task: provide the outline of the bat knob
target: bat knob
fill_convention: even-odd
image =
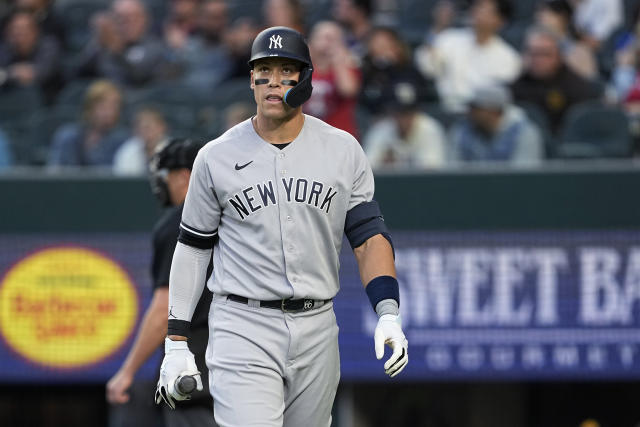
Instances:
[[[176,389],[180,394],[184,395],[188,395],[192,393],[197,387],[197,383],[196,379],[192,376],[187,375],[177,378]]]

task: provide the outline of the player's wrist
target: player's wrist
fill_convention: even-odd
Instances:
[[[393,300],[399,308],[399,287],[397,279],[392,276],[385,275],[383,276],[379,276],[371,280],[367,285],[365,289],[373,309],[377,312],[377,307],[380,302],[387,300]],[[392,310],[392,308],[385,303],[384,309]]]
[[[177,319],[168,319],[167,330],[167,336],[171,336],[187,338],[190,336],[190,329],[191,325],[189,321]]]
[[[376,305],[375,310],[379,318],[382,318],[382,316],[399,316],[399,307],[398,302],[393,299],[389,298],[381,301]]]
[[[165,354],[166,354],[172,351],[183,350],[189,350],[187,341],[185,340],[173,340],[169,337],[168,336],[165,340]]]

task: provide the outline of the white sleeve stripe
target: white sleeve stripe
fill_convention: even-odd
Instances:
[[[181,228],[190,233],[203,237],[212,237],[216,235],[217,233],[217,229],[212,232],[205,232],[199,231],[193,228],[188,226],[182,222],[181,221],[180,226]]]

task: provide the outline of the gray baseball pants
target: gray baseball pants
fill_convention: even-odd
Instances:
[[[210,388],[213,397],[215,419],[219,427],[328,427],[331,423],[331,412],[340,376],[338,341],[338,329],[332,303],[305,312],[285,313],[277,309],[257,307],[253,300],[249,305],[228,300],[225,296],[215,295],[209,317],[210,332],[206,358],[209,370]]]

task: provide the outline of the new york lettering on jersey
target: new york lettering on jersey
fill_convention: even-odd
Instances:
[[[332,200],[339,193],[333,187],[318,181],[307,178],[298,178],[291,177],[278,180],[275,185],[280,185],[286,195],[286,203],[305,203],[329,214]],[[277,205],[277,199],[275,194],[273,181],[270,180],[265,183],[257,183],[242,190],[236,193],[229,199],[229,203],[243,220],[253,213],[261,209],[270,205]]]

